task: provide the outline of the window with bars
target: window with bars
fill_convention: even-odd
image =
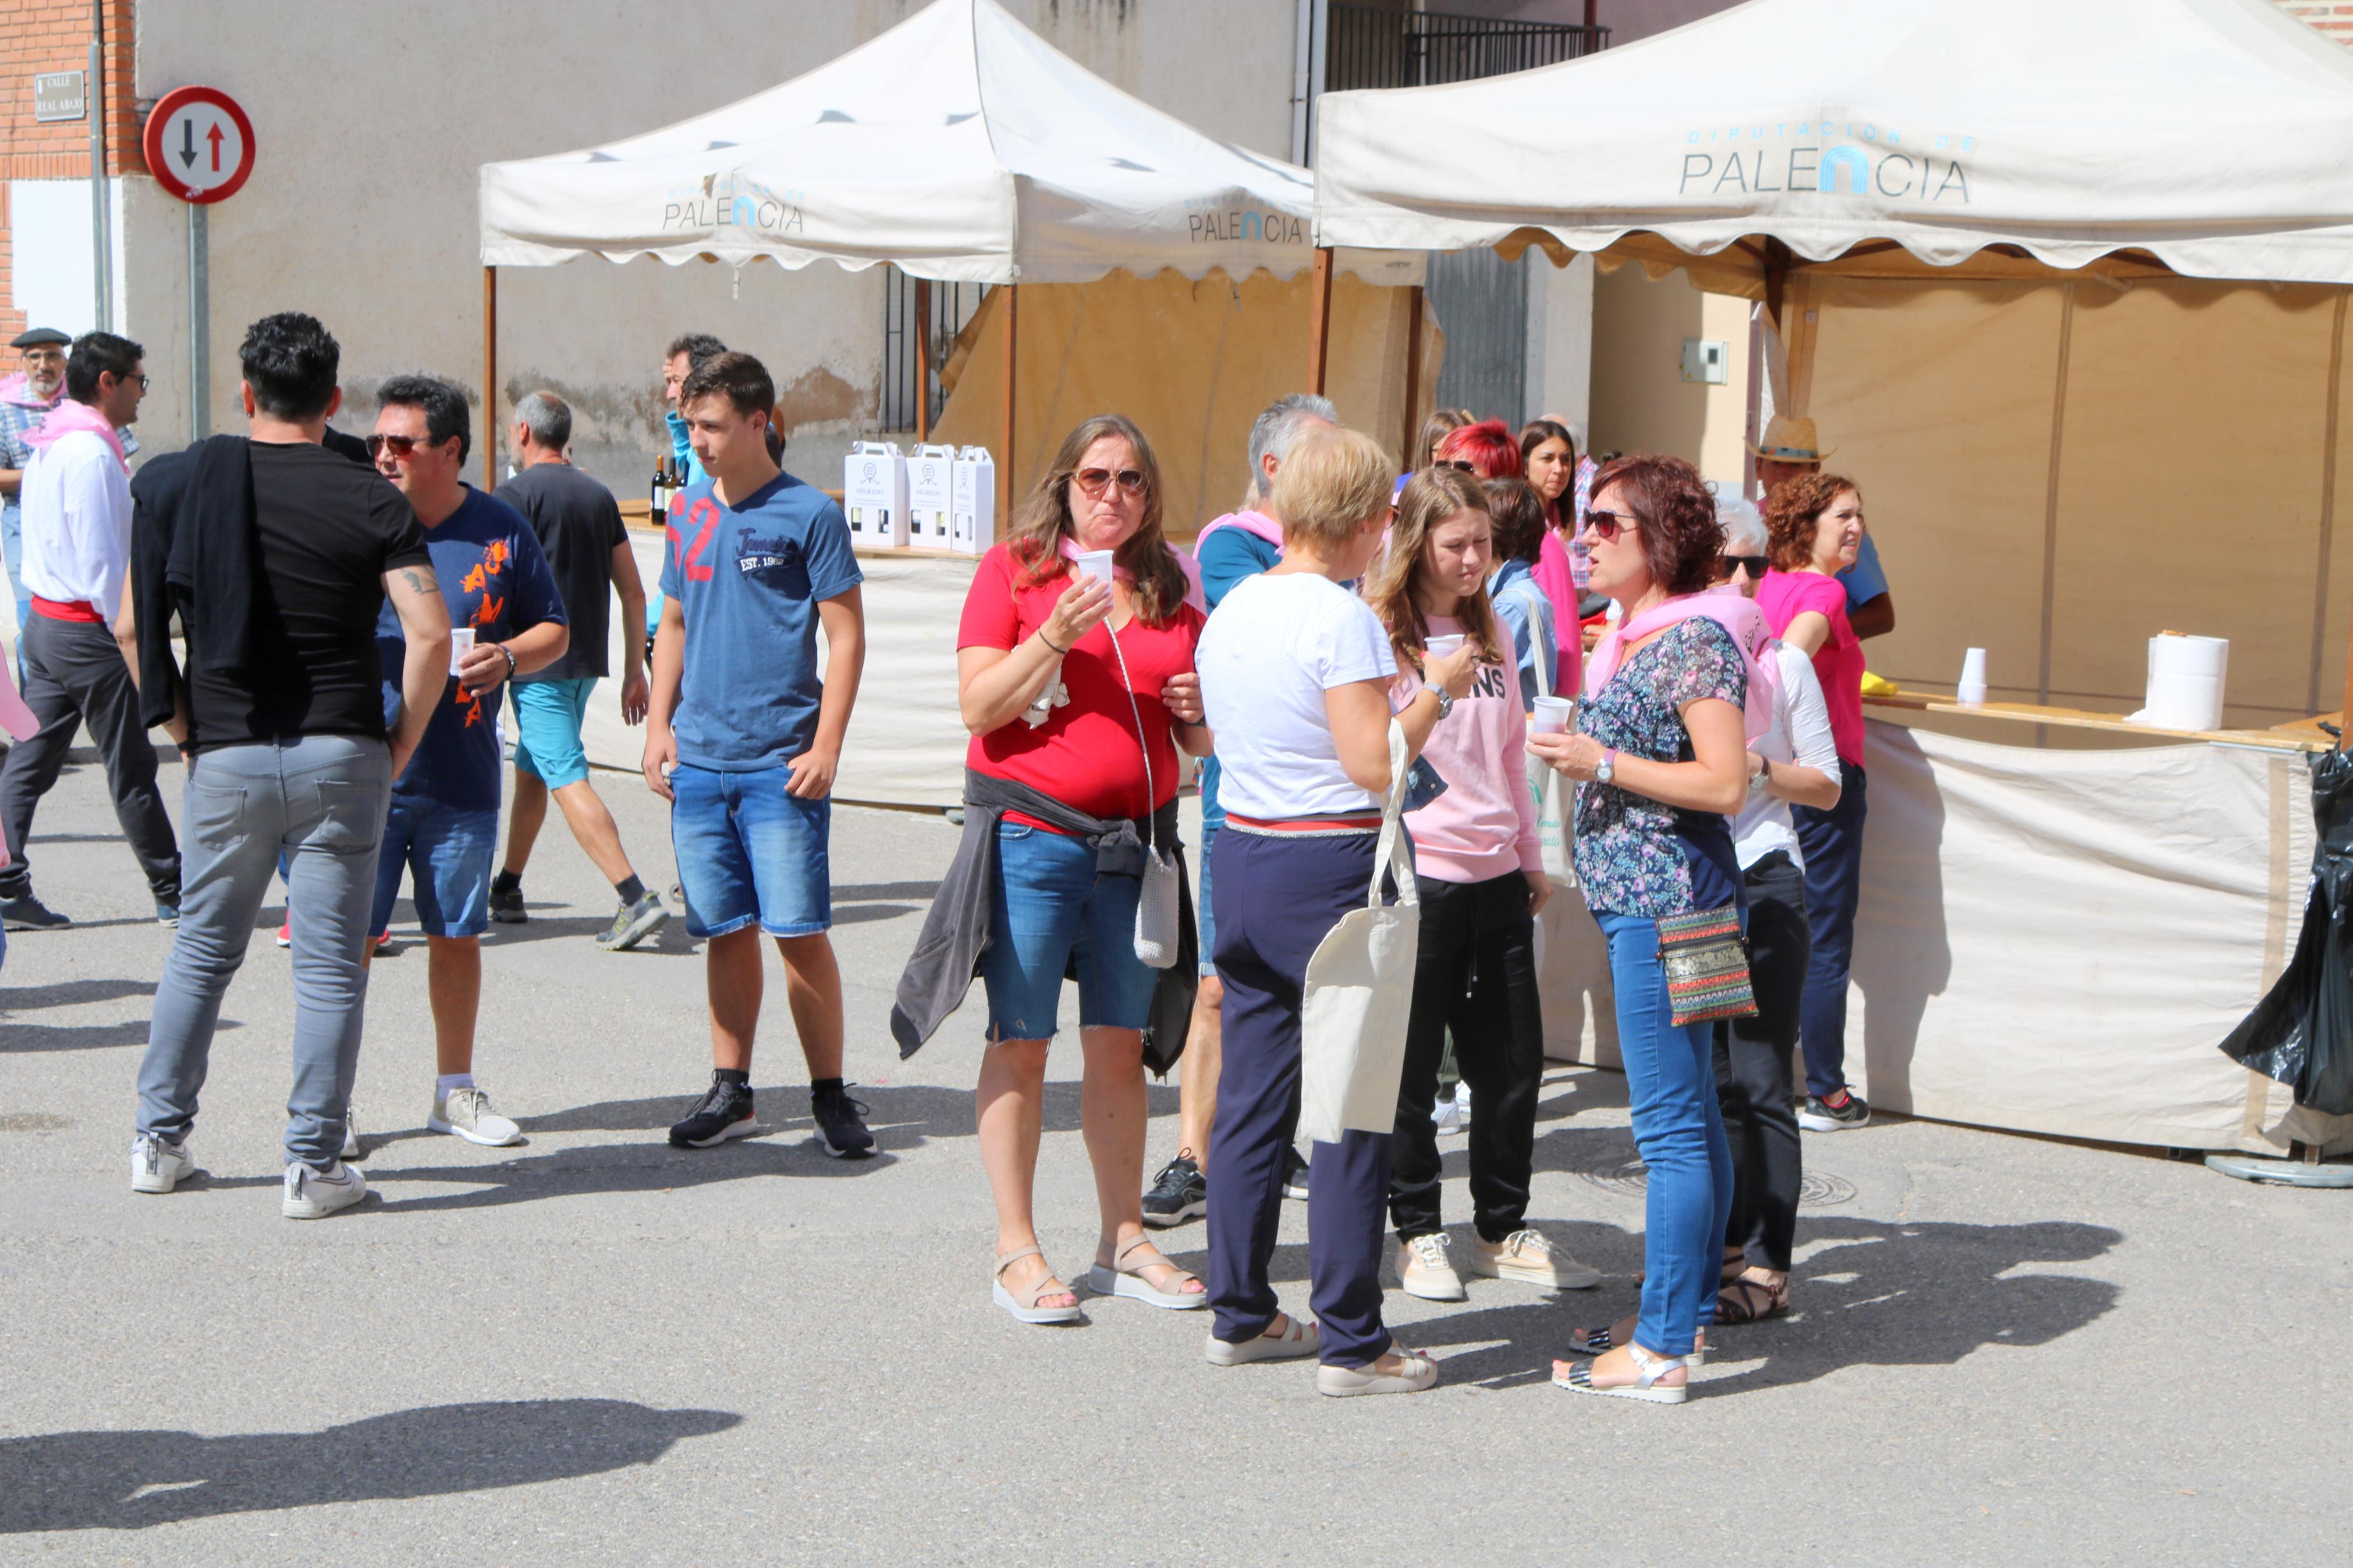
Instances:
[[[987,285],[945,283],[913,278],[886,263],[882,328],[883,355],[876,418],[880,432],[902,432],[934,426],[944,408],[946,395],[937,377],[960,332],[978,308]],[[928,378],[931,404],[926,417],[918,421],[918,399]],[[930,377],[924,377],[922,345],[926,331],[930,341]]]
[[[1329,6],[1329,30],[1326,37],[1324,90],[1395,88],[1470,80],[1559,63],[1598,51],[1607,42],[1608,27],[1484,18],[1435,12],[1399,10],[1375,5],[1335,0]]]

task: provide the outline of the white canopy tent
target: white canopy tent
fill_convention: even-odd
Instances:
[[[496,267],[555,265],[591,253],[619,262],[649,254],[673,265],[702,258],[740,267],[762,257],[791,269],[826,259],[853,270],[889,261],[915,278],[985,284],[1090,283],[1120,268],[1143,277],[1171,268],[1197,280],[1216,268],[1240,279],[1261,268],[1283,278],[1319,263],[1310,235],[1314,186],[1308,171],[1209,138],[1099,79],[1019,24],[994,0],[938,0],[906,22],[813,70],[765,92],[656,131],[592,148],[481,167],[480,209],[487,308],[493,309]],[[1376,283],[1420,284],[1421,257],[1347,254],[1335,264]],[[486,388],[494,384],[494,327],[486,320]]]
[[[1898,632],[1872,646],[1874,667],[1917,650],[1929,678],[1949,681],[1964,644],[1984,644],[2033,702],[2134,692],[2147,637],[2184,624],[2232,638],[2232,692],[2260,725],[2319,706],[2348,639],[2353,542],[2353,366],[2344,353],[2353,250],[2353,57],[2260,0],[1758,0],[1630,47],[1501,79],[1319,99],[1317,244],[1582,252],[1763,302],[1788,351],[1777,406],[1814,416],[1867,493],[1903,608]],[[2302,1112],[2213,1049],[2284,962],[2307,853],[2301,768],[2284,761],[2251,773],[2220,748],[2154,748],[2061,768],[2050,752],[1947,742],[1874,721],[1864,896],[1853,970],[1866,1089],[1891,1109],[2077,1136],[2251,1149],[2353,1147],[2353,1120]],[[1607,971],[1573,899],[1547,910],[1546,1016],[1566,1055],[1609,1051]],[[2018,958],[2025,907],[2055,917],[2042,970]],[[2102,781],[2073,800],[2036,794],[2055,771]],[[2264,895],[2180,915],[2229,879]],[[2238,954],[2227,977],[2181,961],[2190,947]],[[2116,911],[2169,910],[2153,931]],[[1971,984],[1957,983],[1963,952],[1983,961]]]

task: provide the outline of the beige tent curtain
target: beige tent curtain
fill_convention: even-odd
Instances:
[[[1180,541],[1240,503],[1248,478],[1247,446],[1250,424],[1274,397],[1302,389],[1308,346],[1310,273],[1282,281],[1261,270],[1239,281],[1218,272],[1196,282],[1171,271],[1143,279],[1120,271],[1090,285],[1021,285],[1014,495],[1022,494],[1073,426],[1096,412],[1120,412],[1135,420],[1153,445],[1165,482],[1164,527]],[[1371,285],[1344,272],[1335,281],[1327,390],[1345,423],[1372,434],[1394,452],[1405,438],[1404,380],[1411,289]],[[1001,439],[1003,316],[991,291],[942,374],[951,392],[934,439],[997,448]],[[1430,408],[1443,344],[1435,323],[1426,317],[1419,415]]]
[[[2261,728],[2337,706],[2343,688],[2353,554],[2353,420],[2346,420],[2346,291],[2324,287],[2225,284],[2171,278],[2024,282],[1858,279],[1806,269],[1793,276],[1788,303],[1792,404],[1819,420],[1836,470],[1857,478],[1900,606],[1897,630],[1870,647],[1873,670],[1907,687],[1950,687],[1965,647],[1986,647],[1997,699],[2128,710],[2143,699],[2147,638],[2169,628],[2231,639],[2227,726]]]

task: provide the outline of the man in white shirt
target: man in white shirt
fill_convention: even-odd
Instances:
[[[67,362],[66,398],[28,437],[33,452],[22,483],[23,582],[32,606],[21,640],[25,699],[41,726],[0,763],[0,826],[5,826],[9,859],[0,869],[0,917],[10,931],[69,924],[33,896],[26,847],[38,799],[54,784],[77,731],[86,722],[100,753],[119,820],[149,883],[159,921],[177,923],[181,860],[158,784],[155,750],[140,718],[126,595],[132,510],[122,428],[134,421],[145,388],[141,345],[111,333],[94,331],[75,341]]]

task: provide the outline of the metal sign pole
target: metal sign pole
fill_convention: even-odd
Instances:
[[[190,385],[190,441],[202,441],[209,436],[209,317],[207,206],[202,203],[186,205],[188,257]]]
[[[89,46],[86,102],[90,126],[90,149],[92,205],[95,325],[100,330],[111,331],[114,325],[111,294],[111,217],[106,167],[103,5],[92,5],[92,37]]]

